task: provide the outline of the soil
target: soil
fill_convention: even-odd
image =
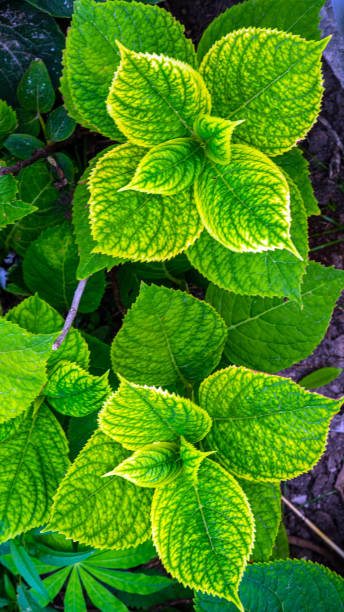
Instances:
[[[321,117],[301,146],[310,164],[312,182],[321,210],[321,216],[309,218],[310,248],[315,250],[310,253],[311,258],[327,266],[344,269],[344,148],[344,92],[329,65],[324,61],[323,67],[325,91]],[[326,453],[312,471],[282,485],[283,494],[309,519],[340,547],[344,550],[344,414],[339,414],[332,420]],[[335,310],[325,338],[311,356],[281,373],[298,381],[307,374],[318,368],[332,366],[344,368],[344,296],[341,297]],[[291,546],[291,556],[319,562],[344,575],[344,561],[333,551],[289,509],[284,508],[284,520]],[[168,0],[163,5],[168,9],[184,24],[187,35],[197,43],[203,31],[212,20],[227,8],[239,2],[227,0]],[[333,398],[340,398],[344,393],[344,372],[327,387],[318,388],[317,392]],[[340,488],[338,481],[342,482],[342,495],[336,487]],[[338,225],[342,225],[343,229],[338,229]]]

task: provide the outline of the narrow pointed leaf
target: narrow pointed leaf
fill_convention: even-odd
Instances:
[[[315,370],[298,381],[298,384],[305,388],[305,389],[312,390],[329,384],[339,376],[343,371],[341,368],[329,367],[321,368]]]
[[[135,53],[118,42],[121,59],[121,63],[112,83],[107,101],[107,110],[125,136],[134,143],[141,146],[154,146],[164,141],[179,137],[191,136],[194,119],[201,113],[209,113],[211,109],[211,98],[201,75],[189,65],[166,56],[146,53]]]
[[[223,317],[228,327],[228,341],[225,348],[225,354],[233,363],[272,373],[280,371],[305,358],[312,352],[322,339],[327,329],[334,306],[344,285],[344,272],[333,268],[326,268],[315,262],[310,262],[307,267],[301,289],[302,308],[297,303],[277,298],[268,298],[241,296],[226,292],[211,285],[207,292],[207,299]]]
[[[68,583],[64,598],[64,609],[69,612],[86,612],[87,610],[86,605],[83,594],[78,571],[78,567],[73,567]]]
[[[202,384],[200,390],[200,405],[209,412],[213,420],[213,426],[206,439],[207,448],[218,451],[216,456],[223,465],[237,476],[259,481],[278,481],[293,478],[310,469],[317,463],[325,449],[329,423],[340,407],[340,402],[307,392],[289,379],[276,376],[271,376],[243,368],[229,367],[210,376]]]
[[[106,569],[100,569],[88,566],[87,571],[91,573],[96,578],[106,584],[116,589],[130,593],[134,593],[146,595],[160,591],[173,583],[173,581],[165,576],[159,575],[148,575],[136,572],[113,571]]]
[[[172,196],[141,193],[137,191],[118,191],[126,186],[134,174],[137,166],[145,152],[143,149],[131,144],[126,144],[110,150],[99,160],[90,178],[90,215],[92,235],[96,242],[95,251],[114,257],[128,258],[137,261],[161,261],[173,257],[193,243],[200,234],[202,226],[193,197],[193,192],[190,188]]]
[[[167,442],[157,442],[152,444],[147,445],[120,464],[105,476],[118,476],[126,479],[141,487],[151,487],[163,486],[167,484],[176,477],[182,468],[181,459],[179,453],[178,445]]]
[[[201,171],[203,156],[202,148],[198,142],[190,138],[176,138],[153,147],[140,161],[133,177],[127,186],[120,190],[129,189],[150,193],[172,195],[186,189],[192,185]]]
[[[91,413],[100,409],[106,399],[111,391],[108,382],[108,372],[99,377],[90,374],[79,366],[66,361],[61,361],[50,375],[46,387],[45,385],[44,393],[48,399],[49,403],[53,408],[61,413],[71,416],[81,417]]]
[[[69,575],[71,571],[71,567],[65,567],[55,572],[49,576],[43,579],[43,583],[49,595],[49,601],[53,601],[58,594],[61,590]],[[40,605],[44,606],[46,601],[46,600],[37,590],[33,588],[30,592],[32,596]]]
[[[84,587],[92,603],[102,612],[107,612],[110,610],[113,612],[128,612],[128,608],[108,590],[96,580],[82,567],[80,567],[80,577]]]
[[[217,316],[214,310],[208,308],[207,304],[181,292],[153,285],[149,286],[142,284],[139,297],[125,317],[122,327],[116,336],[112,345],[111,354],[114,370],[127,379],[138,384],[161,386],[185,385],[202,379],[214,369],[219,362],[226,337],[225,327],[221,318]]]
[[[138,546],[116,551],[95,551],[84,563],[88,566],[111,569],[129,569],[146,563],[154,558],[157,554],[152,542],[150,541],[146,541]]]
[[[254,524],[250,509],[241,488],[231,475],[209,459],[205,459],[199,467],[197,486],[182,474],[166,487],[157,488],[154,494],[152,512],[153,539],[163,563],[167,570],[182,583],[196,589],[201,589],[215,595],[220,595],[233,602],[243,611],[237,593],[238,586],[251,550],[253,540]]]
[[[160,388],[136,385],[127,381],[123,380],[117,392],[110,397],[105,404],[99,418],[100,426],[104,433],[121,443],[124,447],[132,450],[141,449],[148,444],[178,440],[181,434],[191,441],[197,442],[204,438],[211,426],[211,421],[207,413],[198,406],[188,399],[170,393]]]
[[[148,539],[150,535],[150,510],[151,492],[120,478],[102,478],[105,474],[129,455],[119,444],[98,430],[90,439],[67,473],[56,494],[49,528],[75,540],[98,548],[117,549],[127,548],[138,544]]]
[[[46,604],[50,600],[48,592],[41,579],[36,569],[33,561],[23,546],[19,545],[15,540],[10,542],[10,551],[15,565],[20,575],[24,578],[28,585],[36,589],[44,599]]]
[[[47,407],[42,405],[34,415],[31,410],[23,423],[22,428],[0,444],[0,460],[3,467],[0,479],[0,513],[1,523],[0,538],[3,542],[35,527],[43,525],[47,520],[53,496],[69,464],[67,456],[68,450],[67,442],[63,431],[56,419]]]
[[[291,240],[304,260],[303,262],[295,255],[284,249],[266,251],[259,253],[235,253],[210,236],[205,229],[201,235],[187,251],[187,255],[192,265],[217,286],[237,294],[286,297],[300,302],[301,280],[306,268],[306,262],[308,250],[307,227],[307,219],[302,199],[296,186],[288,179],[291,202]]]
[[[202,62],[200,70],[212,97],[213,107],[213,114],[232,120],[246,119],[244,123],[237,127],[233,138],[251,145],[271,156],[280,154],[289,149],[305,136],[319,114],[322,94],[321,55],[328,41],[307,41],[298,36],[275,30],[248,28],[231,33],[215,43]]]
[[[231,140],[233,131],[240,122],[230,121],[204,114],[197,117],[194,123],[194,129],[196,133],[201,140],[205,148],[206,155],[215,163],[226,164],[230,163],[231,159]]]
[[[290,198],[288,184],[280,169],[262,153],[244,145],[233,145],[232,150],[232,161],[229,165],[216,164],[208,160],[195,186],[195,198],[201,218],[210,235],[226,247],[236,252],[251,251],[256,252],[284,248],[296,252],[290,238]]]

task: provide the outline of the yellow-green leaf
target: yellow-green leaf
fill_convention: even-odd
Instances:
[[[176,477],[181,470],[182,466],[178,445],[170,442],[158,442],[146,446],[129,457],[111,471],[106,474],[106,476],[118,476],[126,479],[141,487],[150,487],[165,486]]]
[[[194,123],[194,129],[196,134],[200,138],[205,149],[206,154],[214,163],[225,164],[229,164],[231,160],[231,141],[233,130],[243,121],[230,121],[205,114],[197,117]]]

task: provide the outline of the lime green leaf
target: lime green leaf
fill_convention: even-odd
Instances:
[[[53,408],[63,414],[76,417],[82,417],[100,409],[106,398],[110,394],[110,390],[107,373],[100,377],[91,375],[76,364],[73,364],[67,361],[60,361],[49,377],[46,385],[44,389],[44,393]]]
[[[152,512],[153,539],[165,568],[182,583],[196,589],[201,589],[213,594],[223,596],[227,599],[236,603],[239,609],[243,610],[237,594],[237,589],[253,544],[254,524],[252,514],[241,488],[231,475],[209,459],[205,459],[199,467],[197,485],[190,479],[185,477],[184,472],[166,487],[158,487],[154,494]]]
[[[207,299],[223,317],[228,327],[228,341],[225,347],[225,355],[233,363],[272,373],[280,371],[305,358],[312,352],[322,339],[328,326],[333,308],[344,285],[344,271],[326,268],[315,262],[310,262],[307,267],[301,290],[302,308],[297,303],[277,298],[268,298],[241,296],[226,292],[211,285],[207,292]]]
[[[176,477],[182,468],[181,461],[177,444],[166,442],[157,442],[145,446],[141,449],[125,460],[111,471],[106,474],[106,476],[118,476],[126,479],[141,487],[151,487],[163,486],[167,484]]]
[[[76,123],[75,120],[70,117],[69,116],[64,106],[59,106],[50,113],[46,125],[46,136],[49,141],[59,142],[64,140],[70,137],[74,131]]]
[[[216,456],[223,465],[237,476],[259,481],[276,481],[289,479],[311,469],[319,459],[325,449],[329,421],[340,408],[340,402],[307,392],[289,379],[263,374],[242,368],[230,367],[223,370],[218,371],[203,382],[200,389],[200,404],[209,413],[213,420],[213,426],[206,439],[207,447],[218,451]]]
[[[326,367],[315,370],[298,381],[298,384],[306,389],[311,390],[324,386],[330,383],[338,377],[342,373],[343,369],[339,368],[331,367]]]
[[[274,160],[275,163],[290,176],[298,188],[302,197],[306,210],[307,216],[320,214],[320,210],[316,199],[313,190],[309,172],[309,165],[307,161],[303,156],[302,152],[299,148],[295,147],[281,156],[277,156]]]
[[[281,521],[275,542],[272,551],[271,558],[270,556],[271,561],[276,560],[288,559],[290,555],[288,538],[285,526]]]
[[[200,381],[212,371],[219,362],[226,337],[225,327],[221,317],[217,316],[216,312],[206,304],[185,293],[153,285],[149,286],[142,284],[139,296],[135,303],[125,316],[122,327],[117,334],[112,345],[111,354],[114,371],[134,383],[160,386],[187,385],[192,382]]]
[[[211,98],[201,75],[189,65],[166,56],[146,53],[135,53],[117,41],[121,56],[121,63],[112,83],[107,101],[107,108],[110,115],[127,138],[137,145],[146,146],[153,146],[173,138],[190,136],[192,132],[193,122],[200,113],[210,113],[211,107]]]
[[[91,176],[90,183],[90,215],[92,235],[97,242],[95,250],[107,255],[141,261],[165,260],[176,255],[193,243],[200,234],[202,226],[193,197],[193,192],[191,188],[171,196],[141,193],[136,191],[119,192],[120,188],[125,187],[134,174],[135,170],[145,151],[131,144],[126,144],[109,150],[98,162]]]
[[[1,318],[0,323],[0,358],[2,403],[0,411],[0,423],[16,417],[27,409],[39,393],[46,380],[46,363],[48,356],[48,352],[56,338],[53,334],[45,336],[35,336],[14,324]]]
[[[16,127],[18,122],[16,113],[12,107],[8,105],[5,100],[0,100],[0,144],[1,146],[7,135],[14,131]]]
[[[197,449],[184,438],[181,438],[180,454],[183,464],[183,472],[184,476],[193,482],[193,484],[197,485],[198,479],[198,475],[199,469],[201,464],[205,458],[214,452],[202,452]]]
[[[145,6],[141,3],[130,3],[118,0],[114,12],[114,4],[110,1],[98,4],[84,0],[79,0],[75,5],[71,27],[67,36],[62,91],[69,114],[84,125],[90,127],[115,140],[124,141],[123,137],[106,110],[106,100],[111,82],[120,62],[120,56],[116,41],[117,40],[138,52],[161,53],[195,65],[196,61],[193,45],[183,34],[183,27],[175,21],[170,13],[157,7]]]
[[[232,120],[246,119],[244,123],[235,129],[234,140],[244,141],[271,156],[280,154],[294,146],[296,142],[304,137],[312,126],[320,111],[322,93],[321,54],[329,39],[317,42],[304,40],[298,36],[274,30],[250,28],[229,34],[216,43],[203,60],[200,70],[212,97],[213,107],[213,114]]]
[[[159,388],[135,385],[123,379],[118,390],[106,402],[100,415],[100,425],[104,433],[118,441],[126,448],[132,450],[141,449],[147,445],[156,442],[161,442],[177,440],[182,435],[191,441],[197,442],[204,438],[211,426],[211,421],[207,413],[188,399],[167,392]]]
[[[203,159],[203,152],[200,144],[191,138],[177,138],[153,147],[140,161],[133,177],[127,186],[121,188],[122,191],[130,189],[147,193],[154,193],[159,194],[172,195],[186,189],[192,185],[200,173]]]
[[[308,561],[292,559],[294,560],[278,561],[267,564],[252,564],[247,567],[240,588],[239,594],[246,611],[253,610],[257,612],[297,612],[324,612],[324,610],[337,610],[342,612],[344,597],[344,582],[343,578],[323,566]],[[209,595],[197,593],[195,600],[195,612],[235,612],[235,608],[223,599],[214,598]]]
[[[268,561],[271,555],[278,531],[281,520],[281,499],[280,484],[272,482],[260,483],[262,482],[251,482],[240,478],[239,483],[247,497],[255,520],[255,528],[256,526],[254,547],[250,558],[254,561]]]
[[[87,572],[80,566],[79,572],[84,587],[92,603],[102,612],[107,612],[110,610],[114,612],[128,612],[128,608],[108,590],[97,581]]]
[[[104,156],[104,150],[100,154],[91,160],[90,164],[81,177],[75,189],[73,200],[73,224],[76,242],[78,247],[79,263],[76,275],[79,280],[86,278],[92,274],[104,268],[110,269],[122,261],[118,258],[113,258],[110,256],[92,252],[97,245],[92,236],[89,219],[89,208],[88,203],[90,196],[89,190],[87,184],[90,174],[100,157]]]
[[[50,111],[54,104],[55,100],[55,95],[48,71],[44,63],[40,58],[33,60],[21,79],[17,91],[18,100],[21,106],[28,110],[34,111],[38,113],[46,113]]]
[[[26,250],[23,262],[24,281],[30,290],[38,293],[40,297],[59,310],[64,311],[70,307],[77,284],[75,273],[78,262],[77,248],[74,241],[71,225],[66,222],[61,225],[46,229]],[[79,311],[82,313],[95,311],[98,307],[104,292],[105,285],[104,272],[98,272],[89,279],[80,302]]]
[[[205,229],[199,238],[187,251],[187,255],[190,261],[204,276],[223,289],[226,289],[238,294],[287,297],[296,301],[300,301],[301,281],[307,264],[285,249],[255,253],[237,253],[228,249],[219,242],[213,239]],[[291,224],[290,231],[292,242],[305,261],[308,251],[307,228],[307,219],[302,199],[298,190],[289,177],[288,182],[290,190]]]
[[[23,421],[26,417],[26,413],[24,412],[18,416],[4,422],[0,424],[0,442],[15,434],[18,430],[22,428]]]
[[[156,557],[156,551],[151,541],[147,541],[139,545],[139,546],[117,551],[95,551],[83,564],[87,566],[112,569],[129,569],[146,563]]]
[[[18,305],[11,309],[6,315],[6,319],[35,334],[49,334],[61,331],[64,323],[62,316],[57,311],[44,301],[37,294],[24,300]],[[47,366],[52,367],[62,359],[68,361],[77,363],[84,368],[88,368],[89,356],[89,350],[86,342],[82,337],[78,330],[71,328],[67,336],[57,351],[53,351],[48,358]]]
[[[35,413],[30,412],[24,421],[21,429],[0,444],[0,456],[2,468],[0,478],[0,513],[1,521],[0,538],[2,542],[19,534],[44,524],[47,520],[53,495],[68,466],[67,454],[68,450],[67,442],[63,431],[56,419],[47,407],[43,405]]]
[[[269,249],[287,249],[295,253],[295,248],[290,238],[290,200],[288,183],[280,169],[264,154],[244,145],[233,145],[232,150],[232,160],[230,164],[215,164],[211,161],[207,161],[202,172],[195,185],[195,198],[202,221],[211,236],[233,251],[265,251]]]
[[[87,612],[86,604],[84,598],[77,567],[73,567],[68,583],[66,591],[64,598],[64,608],[70,612]]]
[[[216,41],[229,33],[242,28],[254,27],[261,28],[269,28],[292,33],[311,40],[319,40],[320,34],[318,27],[320,18],[319,13],[324,0],[290,0],[286,2],[282,0],[248,0],[230,8],[213,20],[203,34],[197,49],[197,55],[200,62]]]
[[[194,131],[201,140],[205,148],[206,154],[213,163],[225,164],[229,164],[231,160],[231,140],[233,131],[237,125],[241,124],[241,121],[229,121],[218,117],[214,117],[204,114],[206,115],[199,115],[194,122]]]
[[[112,571],[107,569],[94,568],[88,565],[87,570],[95,577],[111,587],[130,593],[135,593],[145,595],[151,594],[159,591],[174,583],[171,579],[161,575],[148,575],[135,572]]]
[[[58,531],[67,537],[98,548],[121,549],[137,545],[150,537],[150,510],[151,492],[147,489],[140,488],[122,478],[102,478],[105,474],[130,455],[119,444],[98,430],[94,434],[68,471],[56,494],[49,529]]]

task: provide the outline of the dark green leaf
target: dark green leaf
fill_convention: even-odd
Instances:
[[[73,132],[75,128],[76,124],[75,120],[68,115],[66,110],[64,106],[60,106],[52,111],[49,116],[46,126],[46,131],[47,139],[50,141],[60,142],[68,138]]]
[[[9,152],[17,158],[22,160],[29,159],[37,149],[44,147],[44,143],[36,137],[29,134],[15,134],[11,134],[5,141],[4,145]]]
[[[45,604],[50,600],[48,592],[39,576],[39,575],[31,558],[26,551],[24,547],[17,544],[15,540],[10,542],[10,549],[13,560],[20,574],[30,586],[36,589],[45,599]]]
[[[54,104],[55,100],[55,94],[48,71],[43,61],[35,58],[31,63],[29,67],[21,78],[17,91],[17,95],[20,105],[27,110],[42,113],[46,113],[50,111]]]
[[[330,383],[335,379],[344,371],[340,368],[332,367],[325,367],[314,371],[301,379],[301,380],[297,383],[306,389],[311,390],[324,386]]]

